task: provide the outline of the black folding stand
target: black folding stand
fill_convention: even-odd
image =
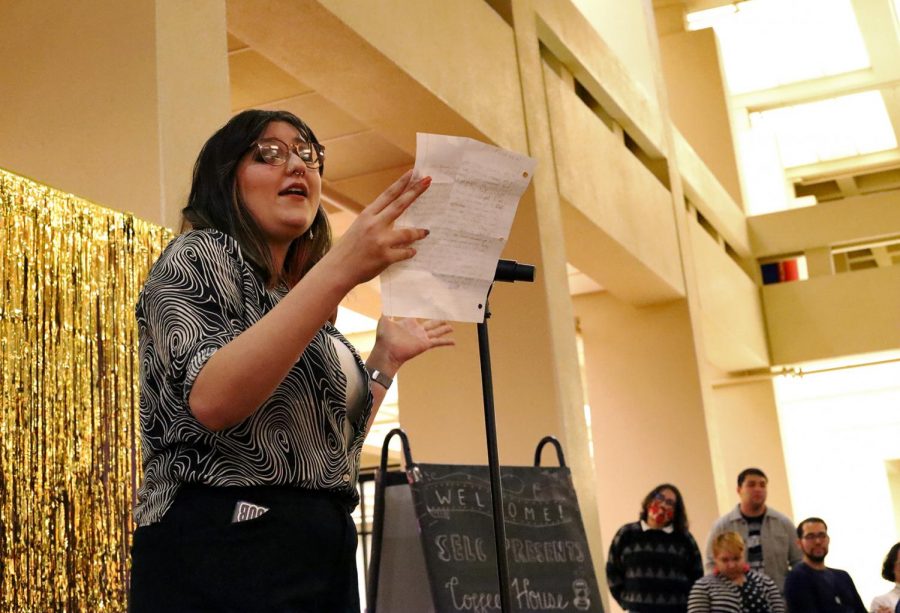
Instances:
[[[489,470],[491,487],[495,541],[497,556],[500,602],[502,613],[511,612],[511,601],[508,560],[506,554],[506,532],[504,519],[494,404],[487,321],[491,315],[486,297],[484,308],[485,312],[484,321],[477,326],[481,367]],[[510,260],[499,260],[494,281],[511,282],[519,281],[534,282],[534,266],[522,265]]]
[[[371,560],[368,573],[366,590],[367,600],[366,613],[378,613],[377,605],[379,590],[384,534],[386,499],[386,487],[405,485],[412,485],[408,476],[409,471],[417,470],[412,458],[408,437],[402,429],[395,428],[388,433],[383,442],[380,463],[375,480],[375,500],[372,527]],[[391,472],[387,470],[390,441],[395,436],[400,437],[406,472],[399,471]],[[559,441],[554,436],[544,436],[537,445],[534,456],[534,467],[541,467],[541,458],[544,447],[549,443],[555,446],[559,467],[566,468],[565,457]]]
[[[372,529],[371,559],[367,581],[366,598],[367,602],[366,613],[376,613],[378,596],[383,540],[383,530],[385,518],[385,488],[398,478],[397,473],[389,473],[387,469],[390,440],[395,436],[400,437],[405,464],[407,471],[413,463],[408,437],[402,429],[395,428],[388,433],[383,442],[379,468],[375,483],[376,487]]]
[[[499,463],[487,323],[490,313],[486,298],[484,306],[485,315],[484,322],[477,324],[484,404],[494,529],[497,558],[500,600],[502,613],[511,613],[511,600],[508,562],[506,554],[506,537]],[[389,440],[395,435],[400,436],[407,468],[413,464],[407,436],[402,430],[394,429],[387,436],[383,444],[380,468],[376,482],[376,497],[373,524],[372,559],[367,591],[367,610],[374,612],[377,604],[380,563],[383,536],[382,529],[384,522],[385,488],[391,478],[386,471]],[[495,274],[494,282],[533,282],[535,267],[508,260],[499,260]],[[557,449],[560,464],[565,465],[561,448],[557,440],[546,436],[538,446],[535,456],[535,466],[539,466],[541,451],[545,443],[552,442]]]

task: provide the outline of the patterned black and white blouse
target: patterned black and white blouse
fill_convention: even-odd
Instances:
[[[358,502],[356,484],[366,422],[372,407],[372,395],[366,385],[363,410],[348,425],[346,405],[347,376],[342,369],[338,349],[341,343],[351,351],[358,367],[364,374],[364,364],[347,340],[328,322],[322,327],[277,389],[257,411],[237,425],[214,433],[198,422],[189,410],[188,397],[198,373],[211,356],[273,308],[288,291],[283,287],[269,290],[243,257],[235,239],[215,230],[197,230],[180,235],[169,244],[151,270],[136,307],[141,365],[140,415],[144,474],[135,511],[135,520],[140,527],[157,522],[170,507],[181,484],[196,483],[214,486],[284,485],[335,492],[354,504]]]

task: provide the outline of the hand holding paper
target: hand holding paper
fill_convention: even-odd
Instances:
[[[432,176],[432,186],[396,220],[396,225],[430,229],[430,236],[416,243],[417,256],[393,265],[381,275],[383,311],[385,315],[476,322],[484,320],[484,305],[501,252],[506,243],[519,200],[530,182],[536,161],[529,157],[482,143],[468,138],[418,133],[417,138],[417,154],[414,177]]]

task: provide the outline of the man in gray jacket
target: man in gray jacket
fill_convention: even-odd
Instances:
[[[747,561],[751,568],[768,575],[783,592],[785,578],[790,568],[800,562],[803,556],[795,540],[796,528],[790,519],[777,511],[766,506],[768,480],[764,472],[757,468],[747,468],[740,472],[737,480],[740,502],[737,507],[717,520],[710,533],[706,549],[706,568],[710,573],[714,566],[712,543],[717,534],[728,531],[734,531],[740,534],[745,542]]]

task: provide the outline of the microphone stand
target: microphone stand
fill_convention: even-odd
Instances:
[[[491,315],[486,298],[484,322],[477,324],[484,404],[486,433],[492,504],[495,541],[497,556],[500,601],[502,613],[510,613],[512,600],[510,592],[509,570],[506,552],[506,536],[496,429],[487,321]],[[535,268],[531,265],[526,265],[510,260],[499,260],[493,281],[510,282],[520,281],[533,283]],[[490,294],[493,284],[487,293]]]

